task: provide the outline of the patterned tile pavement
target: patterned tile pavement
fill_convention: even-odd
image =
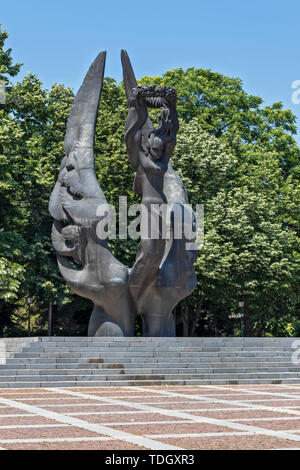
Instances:
[[[300,449],[300,385],[232,385],[230,386],[161,386],[104,388],[94,387],[75,388],[7,389],[0,390],[0,450],[69,450],[73,449],[124,450],[179,450],[183,449],[216,450],[245,449],[257,450],[268,449]]]

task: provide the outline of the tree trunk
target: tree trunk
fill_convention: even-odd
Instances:
[[[189,326],[188,311],[188,307],[187,305],[183,305],[181,308],[182,312],[183,334],[184,337],[188,337],[189,335]]]
[[[189,335],[191,337],[195,336],[195,332],[197,327],[198,327],[202,306],[204,300],[204,296],[202,296],[197,306],[197,308],[193,318],[190,324]]]
[[[52,305],[53,307],[52,302],[52,300],[49,300],[49,304],[48,317],[48,336],[51,336],[52,332],[52,312],[53,310]]]
[[[251,336],[250,325],[250,321],[249,312],[245,307],[244,312],[244,336],[247,337]]]

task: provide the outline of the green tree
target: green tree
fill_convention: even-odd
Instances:
[[[55,84],[49,92],[43,89],[40,81],[34,75],[28,74],[22,82],[13,85],[10,80],[19,70],[21,64],[13,65],[10,50],[4,52],[4,42],[8,34],[3,30],[0,35],[0,59],[1,73],[5,74],[6,92],[6,101],[0,110],[0,190],[2,203],[0,210],[1,219],[0,238],[0,327],[5,334],[22,334],[25,326],[26,298],[29,294],[34,297],[33,312],[33,322],[37,331],[45,324],[49,300],[53,300],[56,305],[64,305],[72,302],[73,296],[62,282],[57,268],[50,237],[51,229],[51,219],[48,212],[48,200],[55,181],[63,150],[63,140],[67,118],[73,98],[72,90]]]
[[[278,206],[281,202],[277,197],[280,174],[277,170],[278,164],[273,154],[268,154],[268,161],[263,160],[244,185],[240,185],[238,160],[230,151],[228,145],[203,131],[197,118],[185,123],[181,122],[181,128],[174,157],[174,165],[181,175],[188,192],[192,205],[204,204],[205,215],[204,220],[205,238],[196,263],[198,283],[196,291],[181,304],[181,319],[184,325],[184,334],[194,335],[198,325],[202,323],[202,334],[226,333],[226,328],[233,333],[233,322],[229,322],[229,316],[236,311],[238,300],[245,300],[246,333],[267,333],[284,334],[284,329],[291,323],[296,324],[295,307],[297,300],[297,272],[299,276],[299,260],[295,259],[295,254],[299,248],[296,233],[278,221]],[[279,310],[281,316],[280,329],[268,321]],[[261,178],[266,176],[264,167],[270,174],[270,185],[260,185]]]
[[[266,107],[261,107],[263,102],[262,98],[247,94],[242,87],[242,81],[238,78],[232,78],[210,70],[190,68],[185,71],[181,68],[168,71],[161,77],[144,77],[140,83],[153,83],[157,85],[175,86],[178,96],[178,113],[186,122],[197,117],[203,130],[229,143],[235,154],[243,160],[252,150],[253,146],[259,146],[270,152],[275,151],[283,171],[286,176],[291,167],[298,164],[300,151],[293,137],[296,132],[296,117],[289,110],[282,110],[282,103],[278,102]]]

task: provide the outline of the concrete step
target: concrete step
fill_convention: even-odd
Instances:
[[[225,373],[221,373],[213,371],[206,373],[158,373],[156,372],[147,374],[143,371],[140,373],[118,373],[112,374],[110,370],[106,375],[103,371],[92,374],[78,374],[42,375],[36,374],[26,375],[0,376],[0,382],[47,382],[48,380],[53,381],[87,381],[103,380],[108,381],[123,380],[173,380],[220,379],[224,380],[247,379],[265,379],[300,378],[300,372],[280,372],[276,373],[266,372],[259,372],[235,373],[229,372]]]
[[[266,347],[289,347],[298,338],[118,338],[104,337],[98,338],[78,337],[74,338],[54,337],[44,337],[40,338],[8,338],[0,339],[0,346],[18,346],[21,344],[30,344],[34,347],[42,347],[75,346],[91,346],[106,345],[106,347],[147,346],[152,346],[177,347],[178,345],[186,347],[238,347],[257,347],[261,348]]]
[[[0,374],[4,375],[6,370],[19,370],[20,372],[24,370],[55,370],[92,369],[123,369],[130,370],[137,367],[145,369],[168,369],[172,368],[179,369],[199,369],[204,370],[210,368],[215,370],[217,369],[226,370],[233,369],[235,370],[240,369],[244,370],[257,369],[276,370],[281,369],[285,370],[287,368],[300,369],[300,366],[292,363],[293,362],[262,362],[258,363],[246,362],[242,363],[238,362],[232,363],[213,362],[205,363],[198,362],[190,363],[173,362],[159,363],[150,362],[144,363],[137,363],[133,362],[129,363],[109,363],[105,362],[97,363],[75,363],[59,364],[55,363],[41,364],[6,364],[0,366]]]
[[[181,343],[179,344],[188,343],[219,344],[222,343],[230,344],[255,343],[261,344],[282,343],[290,343],[300,338],[290,337],[214,337],[62,337],[54,336],[50,337],[44,336],[46,337],[24,338],[4,338],[3,341],[9,341],[13,342],[22,340],[26,341],[51,343],[52,342],[71,342],[76,343],[81,342],[114,343],[124,343],[128,342],[143,343],[161,343],[166,344]]]
[[[23,372],[27,375],[31,371],[35,371],[35,373],[52,373],[52,371],[58,371],[59,375],[63,371],[67,371],[82,370],[86,371],[91,370],[123,370],[127,371],[138,370],[183,370],[204,371],[208,370],[219,371],[247,371],[251,372],[256,370],[260,371],[264,370],[269,371],[300,371],[299,365],[295,365],[291,362],[269,363],[262,362],[258,363],[245,362],[245,363],[197,363],[150,363],[137,363],[134,362],[130,363],[79,363],[57,364],[53,363],[43,364],[10,364],[0,365],[0,375],[22,374]]]
[[[83,354],[104,354],[108,355],[125,354],[147,355],[147,353],[159,355],[198,354],[206,354],[211,355],[215,354],[230,355],[234,355],[238,354],[241,355],[254,354],[259,355],[286,354],[290,354],[292,350],[291,348],[258,348],[220,348],[192,348],[188,347],[174,348],[152,348],[147,346],[138,348],[134,347],[118,348],[95,347],[57,348],[34,348],[12,349],[3,351],[3,354],[9,354],[13,353],[17,354],[21,354],[25,357],[30,355],[35,356],[67,354],[68,355],[75,354],[73,355]]]
[[[50,346],[54,344],[66,345],[89,344],[105,344],[109,346],[117,345],[118,346],[132,344],[140,345],[141,344],[171,346],[178,345],[176,344],[193,346],[196,345],[213,346],[228,345],[238,346],[249,345],[259,345],[260,347],[266,345],[288,345],[298,338],[286,338],[242,338],[238,337],[232,338],[227,337],[211,338],[195,337],[191,338],[185,337],[170,338],[164,337],[147,338],[133,337],[77,337],[70,338],[66,337],[40,337],[38,338],[26,338],[4,339],[0,339],[0,342],[6,343],[17,344],[24,342],[46,346]]]
[[[20,388],[55,387],[110,387],[135,386],[168,385],[220,385],[267,384],[300,384],[300,378],[282,378],[280,379],[228,379],[224,380],[220,379],[212,379],[170,380],[138,380],[130,381],[132,380],[114,381],[93,381],[92,383],[89,381],[58,381],[38,382],[0,382],[0,388]],[[195,408],[197,407],[197,403],[195,401]]]
[[[197,351],[199,352],[172,351],[174,352],[157,350],[139,351],[131,351],[129,350],[124,352],[120,351],[88,351],[87,349],[83,349],[76,352],[68,351],[66,352],[54,351],[50,353],[48,352],[33,352],[35,351],[17,352],[14,354],[14,358],[42,358],[46,357],[69,358],[92,357],[111,358],[142,357],[190,357],[207,357],[211,358],[223,356],[232,357],[278,357],[276,356],[285,357],[290,356],[293,350],[265,352],[265,351],[229,351],[207,352]]]
[[[192,338],[187,341],[183,338],[173,341],[172,338],[159,338],[154,341],[146,341],[142,340],[136,341],[132,338],[130,340],[126,339],[116,341],[111,338],[87,338],[75,341],[75,337],[72,341],[42,341],[40,337],[37,341],[16,341],[13,343],[0,343],[0,345],[13,346],[18,345],[21,343],[28,345],[44,347],[69,346],[73,347],[80,346],[104,346],[108,347],[133,346],[137,347],[141,346],[174,347],[179,346],[194,347],[247,347],[251,346],[264,347],[272,347],[276,346],[281,347],[286,347],[291,345],[298,338],[291,338],[287,341],[243,341],[242,338],[236,338],[240,341],[221,341],[217,342],[211,341],[204,341],[200,338],[196,341],[190,341]]]
[[[296,378],[252,378],[218,379],[214,378],[208,379],[193,379],[181,380],[177,378],[176,380],[133,380],[135,381],[127,380],[122,380],[106,381],[101,380],[89,381],[75,381],[69,380],[65,381],[61,380],[53,381],[49,380],[46,382],[0,382],[0,388],[20,388],[53,387],[96,387],[129,386],[136,385],[134,386],[164,385],[231,385],[235,384],[239,385],[248,384],[296,384],[300,383],[300,378]]]
[[[228,363],[260,363],[262,364],[274,362],[274,357],[265,357],[263,358],[258,356],[252,357],[220,357],[212,358],[199,356],[197,357],[165,357],[161,358],[157,357],[140,357],[112,358],[90,357],[68,358],[53,357],[33,358],[12,358],[8,359],[5,365],[9,366],[16,365],[38,365],[40,366],[53,364],[63,366],[67,364],[104,364],[113,364],[117,363],[128,364],[139,363],[143,364],[150,363],[162,364],[171,363],[169,364],[180,363],[189,364],[193,363],[214,364],[223,363],[224,365]],[[291,362],[291,354],[283,357],[276,356],[276,363],[287,363]]]
[[[115,375],[120,374],[124,375],[151,374],[175,374],[179,375],[210,374],[269,374],[290,373],[295,375],[299,373],[300,375],[300,367],[294,366],[295,367],[291,367],[255,368],[217,368],[213,367],[201,368],[173,368],[121,368],[108,368],[104,367],[100,369],[88,369],[84,368],[80,369],[27,369],[17,370],[13,369],[0,371],[0,378],[10,376],[26,377],[32,375],[37,376],[72,375]]]

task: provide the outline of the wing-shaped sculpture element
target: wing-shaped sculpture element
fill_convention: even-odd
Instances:
[[[132,336],[133,330],[135,311],[128,287],[128,269],[115,259],[108,248],[104,229],[101,236],[97,228],[101,222],[105,225],[109,211],[109,206],[96,178],[94,163],[94,143],[96,122],[104,75],[106,52],[102,51],[97,57],[91,66],[75,98],[72,106],[67,124],[64,145],[66,154],[61,165],[58,178],[50,199],[49,206],[50,213],[54,219],[52,234],[53,245],[57,253],[59,269],[71,289],[77,294],[93,301],[94,307],[89,325],[89,335],[124,336]],[[81,265],[81,269],[69,261],[70,257],[76,263]]]
[[[123,71],[123,76],[125,92],[128,103],[131,90],[137,87],[137,83],[132,67],[129,57],[126,51],[122,49],[121,54],[121,59]],[[150,133],[153,129],[153,125],[149,117],[149,115],[141,129],[142,137],[142,144],[145,149],[146,147],[146,141]]]
[[[85,218],[95,217],[95,208],[100,204],[107,204],[105,197],[97,181],[94,168],[94,139],[96,122],[103,81],[106,54],[104,50],[97,57],[91,66],[73,102],[68,120],[64,143],[66,155],[61,164],[58,180],[50,198],[49,209],[50,213],[54,219],[68,221],[70,217],[79,223]]]
[[[176,94],[173,89],[162,87],[138,87],[127,52],[122,49],[121,57],[125,90],[129,107],[125,136],[129,160],[136,170],[134,190],[143,196],[142,203],[146,209],[146,216],[148,227],[152,224],[169,226],[170,239],[165,239],[160,231],[158,238],[142,237],[135,263],[130,273],[130,290],[136,304],[137,311],[143,319],[143,336],[175,336],[175,326],[172,312],[177,303],[192,292],[196,286],[196,278],[193,266],[196,253],[186,249],[186,233],[191,233],[191,227],[195,228],[195,215],[188,203],[187,195],[180,176],[173,169],[170,158],[175,145],[178,126],[176,107]],[[145,109],[147,106],[162,107],[158,130],[154,129]],[[162,205],[167,201],[168,211],[155,217],[151,212],[153,206]]]

